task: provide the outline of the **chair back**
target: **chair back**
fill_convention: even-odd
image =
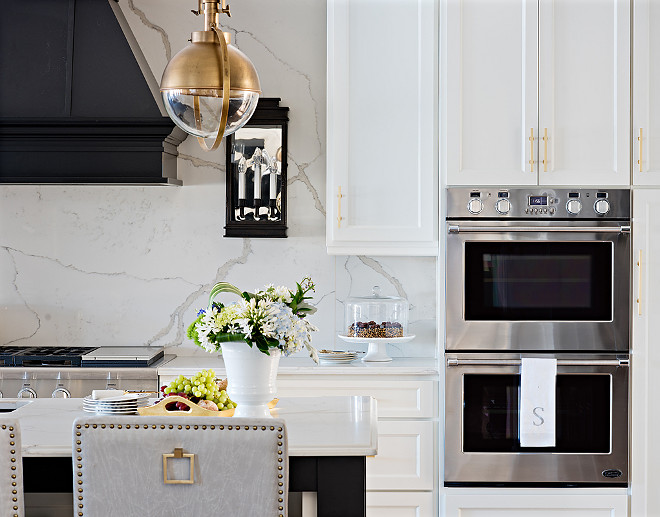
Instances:
[[[20,428],[18,420],[10,418],[0,418],[0,517],[24,517],[23,477]]]
[[[172,416],[98,416],[79,417],[73,425],[74,477],[74,516],[107,517],[116,516],[165,517],[170,516],[285,517],[288,497],[288,454],[286,425],[282,419]]]

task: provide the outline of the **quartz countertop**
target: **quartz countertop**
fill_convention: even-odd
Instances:
[[[384,374],[437,376],[439,372],[438,360],[434,358],[395,358],[390,362],[364,362],[358,359],[350,363],[342,364],[315,364],[310,357],[284,357],[280,360],[278,375],[298,374],[311,375],[327,375],[331,374],[344,375],[348,374],[359,375],[384,375]],[[221,377],[225,369],[223,360],[220,355],[208,354],[208,356],[199,355],[185,356],[179,356],[159,367],[157,372],[161,376],[182,375],[187,376],[192,375],[202,369],[214,369]]]
[[[271,415],[286,420],[289,437],[289,452],[291,456],[369,456],[377,453],[377,419],[376,402],[372,397],[358,396],[304,398],[289,397],[280,399]],[[94,414],[82,411],[82,399],[54,399],[39,398],[31,400],[14,411],[4,414],[9,418],[18,419],[20,424],[23,456],[41,457],[72,456],[72,424],[77,417]],[[2,406],[26,403],[26,399],[2,399]],[[231,420],[231,417],[209,416],[209,419]],[[174,420],[186,416],[173,416]]]

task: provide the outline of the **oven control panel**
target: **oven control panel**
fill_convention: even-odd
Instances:
[[[447,191],[447,218],[544,219],[630,219],[630,189],[591,189],[577,188],[555,189],[534,187],[530,188],[479,188],[449,187]]]

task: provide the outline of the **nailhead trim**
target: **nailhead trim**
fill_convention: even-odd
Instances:
[[[16,513],[12,513],[12,517],[19,517],[18,512],[19,508],[17,504],[18,498],[17,481],[16,483],[17,475],[15,472],[17,469],[18,458],[16,456],[17,449],[15,448],[16,442],[15,440],[16,436],[14,426],[5,424],[2,424],[1,428],[5,431],[9,430],[9,444],[11,448],[10,451],[10,478],[12,479],[11,484],[11,495],[12,493],[11,501],[14,503],[11,508]]]
[[[277,453],[278,455],[277,462],[282,464],[283,460],[283,451],[281,448],[284,443],[280,441],[277,444],[279,448]],[[83,473],[81,471],[83,467],[82,460],[80,456],[76,459],[81,462],[75,466],[80,470],[76,473],[78,477],[82,477]],[[78,499],[80,502],[77,507],[82,510],[83,508],[83,495],[78,495]],[[260,430],[264,431],[268,429],[271,431],[275,431],[275,426],[262,426]],[[106,425],[102,423],[99,427],[96,423],[91,425],[94,430],[98,427],[105,429]],[[211,431],[216,429],[216,425],[212,425],[208,427]],[[76,514],[80,517],[84,517],[83,511],[80,511]],[[219,430],[224,430],[226,426],[222,425],[217,426]],[[78,487],[78,493],[83,494],[83,487]],[[280,433],[284,430],[282,427],[278,427],[276,431]],[[281,464],[276,468],[280,471],[283,471],[283,466]],[[283,503],[283,498],[278,496],[278,503]],[[140,429],[140,424],[134,426],[135,431]],[[183,429],[183,425],[178,425],[177,427],[178,431]],[[191,425],[186,425],[185,427],[186,431],[191,429]],[[108,424],[109,429],[114,429],[114,424]],[[131,425],[126,423],[125,428],[127,429],[131,429]],[[283,474],[279,472],[278,479],[283,479]],[[78,453],[82,452],[81,447],[75,448]],[[83,480],[79,479],[77,484],[83,485]],[[279,481],[277,486],[283,487],[283,482]],[[202,430],[208,430],[206,425],[202,425]],[[276,436],[281,440],[283,437],[282,433]],[[283,511],[284,510],[283,506],[278,506],[278,510]],[[84,424],[85,429],[89,428],[91,424]],[[170,430],[175,427],[171,424],[167,426]],[[197,425],[193,425],[194,430],[198,430],[199,426]],[[233,426],[227,426],[227,430],[233,430]],[[250,430],[250,426],[244,426],[244,430]],[[234,430],[241,430],[241,426],[236,426]],[[253,426],[251,430],[258,430],[258,426]],[[77,439],[76,444],[81,446],[81,441]],[[116,429],[122,429],[122,425],[118,424]],[[279,495],[283,495],[283,490],[278,490]],[[165,429],[166,425],[160,425],[160,429]],[[77,431],[76,436],[81,437],[81,433]],[[281,512],[277,517],[285,517]],[[77,425],[76,428],[81,430],[81,425]],[[143,428],[148,429],[149,425],[144,425]],[[152,425],[151,428],[156,429],[157,425]],[[16,467],[12,465],[12,469],[16,470]],[[16,479],[16,474],[11,476]],[[13,517],[19,517],[16,513]],[[14,507],[14,511],[19,508]],[[1,427],[5,429],[6,425]],[[12,437],[15,435],[9,435]]]

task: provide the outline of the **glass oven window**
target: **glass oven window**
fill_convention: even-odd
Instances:
[[[463,376],[464,390],[463,419],[463,452],[483,452],[506,453],[514,452],[609,453],[611,448],[611,376],[607,374],[558,374],[556,382],[556,446],[538,448],[520,447],[519,432],[520,375],[466,374]]]
[[[497,242],[467,241],[465,245],[465,320],[540,321],[613,321],[613,287],[612,278],[613,242]]]

